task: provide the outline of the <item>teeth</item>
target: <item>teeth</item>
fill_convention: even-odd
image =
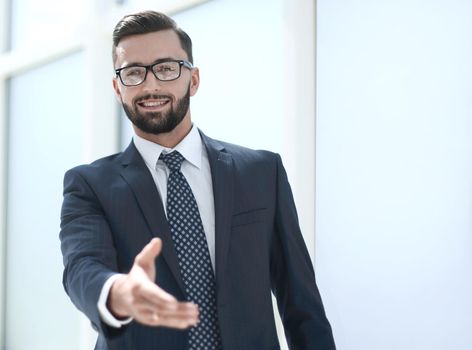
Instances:
[[[142,102],[141,104],[145,107],[155,107],[160,106],[166,103],[168,101],[155,101],[151,102]]]

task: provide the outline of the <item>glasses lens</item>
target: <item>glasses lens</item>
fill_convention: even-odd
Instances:
[[[157,64],[153,67],[153,71],[159,80],[167,81],[169,80],[173,80],[178,78],[180,74],[180,66],[179,62],[169,61],[171,62],[164,62]]]
[[[128,85],[137,85],[143,82],[145,78],[146,72],[146,68],[144,67],[138,67],[130,66],[132,67],[127,67],[121,70],[120,74],[123,84]]]

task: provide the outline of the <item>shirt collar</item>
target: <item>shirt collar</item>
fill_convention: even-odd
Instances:
[[[168,148],[145,139],[135,134],[133,137],[134,144],[148,166],[155,169],[158,160],[161,153],[168,153],[176,150],[190,163],[200,169],[201,168],[203,144],[198,130],[194,125],[191,130],[182,140],[182,141],[173,148]]]

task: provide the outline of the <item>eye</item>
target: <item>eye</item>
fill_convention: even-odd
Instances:
[[[157,64],[159,65],[155,66],[155,72],[158,73],[167,73],[176,71],[177,67],[176,68],[175,62],[164,62],[166,63]]]
[[[143,67],[127,67],[127,68],[122,70],[122,74],[123,74],[127,77],[135,77],[140,76],[142,75],[144,70]]]

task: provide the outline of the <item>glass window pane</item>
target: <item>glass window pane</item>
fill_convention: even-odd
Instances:
[[[15,0],[11,2],[11,48],[14,49],[23,46],[36,46],[36,44],[47,43],[53,42],[59,39],[69,38],[79,32],[79,30],[83,30],[83,26],[80,26],[81,22],[85,17],[85,13],[87,8],[82,2],[76,2],[52,0],[41,1],[29,0]]]
[[[222,0],[208,2],[174,16],[177,22],[191,37],[194,43],[193,52],[195,63],[200,69],[201,82],[198,93],[191,99],[192,116],[194,123],[210,136],[254,148],[261,148],[281,152],[284,145],[284,114],[286,109],[284,94],[284,40],[284,15],[283,0],[241,0],[237,1]],[[258,74],[246,73],[248,66],[255,70]],[[271,132],[265,132],[269,125]],[[244,26],[240,25],[244,18]]]
[[[68,299],[61,284],[62,276],[62,260],[58,239],[60,207],[62,202],[62,181],[65,170],[81,162],[83,136],[81,120],[84,114],[83,91],[83,53],[78,53],[12,78],[10,85],[10,112],[8,181],[6,309],[6,348],[18,350],[45,349],[52,350],[77,349],[79,344],[79,314]]]

